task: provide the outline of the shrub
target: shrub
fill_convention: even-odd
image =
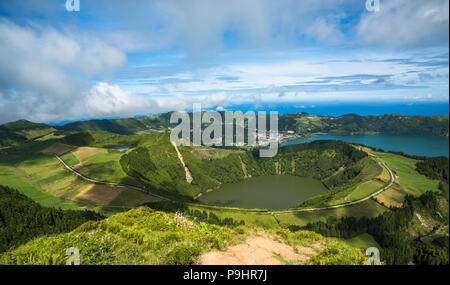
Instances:
[[[244,234],[246,230],[244,226],[241,225],[236,227],[235,226],[234,231],[239,234]]]
[[[214,235],[211,238],[211,242],[215,248],[219,249],[220,250],[224,249],[224,244],[220,236]]]
[[[289,235],[290,233],[288,229],[280,229],[275,232],[279,235],[284,239],[288,239],[289,237]]]
[[[199,254],[200,251],[198,247],[196,247],[185,245],[180,245],[182,246],[175,247],[168,255],[165,261],[166,266],[167,265],[189,265],[193,264],[193,257]]]

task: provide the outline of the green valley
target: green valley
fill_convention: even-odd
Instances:
[[[0,257],[0,264],[66,264],[65,248],[79,247],[85,264],[217,264],[228,255],[238,260],[241,246],[251,248],[261,243],[284,249],[268,262],[272,264],[364,264],[364,249],[373,246],[380,247],[384,264],[430,264],[430,256],[439,256],[433,262],[448,263],[442,253],[448,243],[448,157],[428,158],[389,152],[359,144],[332,140],[322,140],[280,147],[275,157],[259,157],[257,149],[238,147],[174,146],[170,141],[169,113],[149,117],[77,122],[55,127],[23,121],[1,125],[2,136],[0,154],[0,183],[8,195],[18,195],[39,209],[54,214],[42,214],[33,225],[41,223],[49,215],[83,215],[90,212],[89,222],[80,218],[70,224],[47,226],[38,234],[31,232],[20,239],[8,238],[7,245]],[[293,130],[296,136],[306,136],[316,133],[412,133],[426,135],[448,135],[448,117],[439,116],[431,117],[391,115],[365,117],[350,115],[338,117],[298,114],[280,115],[280,129],[287,132]],[[269,177],[290,177],[293,191],[299,191],[294,183],[307,183],[305,187],[319,187],[319,191],[303,199],[299,196],[283,197],[288,203],[286,207],[274,209],[256,201],[274,200],[290,191],[267,191],[253,200],[249,207],[239,207],[227,200],[241,197],[239,188],[258,179],[272,179]],[[213,203],[205,203],[207,197],[236,184],[235,195]],[[403,247],[413,243],[406,255],[394,251],[395,246]],[[12,224],[2,212],[0,216],[0,225]],[[389,239],[396,230],[401,233],[399,238]],[[379,227],[368,227],[369,223],[376,223]],[[398,129],[391,129],[392,124],[397,124]],[[8,207],[2,204],[2,211]]]

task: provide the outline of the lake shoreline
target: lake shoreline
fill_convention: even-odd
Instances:
[[[262,208],[272,210],[280,210],[295,206],[308,199],[321,194],[328,190],[322,182],[316,179],[291,175],[271,175],[267,176],[258,176],[246,179],[240,182],[221,185],[218,189],[204,194],[197,199],[200,203],[212,206],[219,206],[248,208]]]
[[[306,138],[302,138],[291,140],[284,142],[280,145],[281,147],[303,143],[307,143],[318,140],[341,140],[348,143],[360,143],[371,147],[380,148],[386,151],[402,152],[409,155],[424,156],[430,157],[441,156],[449,157],[449,137],[445,136],[429,136],[407,135],[374,134],[370,135],[347,135],[325,134],[315,134]]]

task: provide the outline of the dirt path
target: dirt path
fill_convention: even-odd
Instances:
[[[286,262],[293,263],[302,263],[307,261],[315,252],[313,248],[297,248],[298,253],[291,246],[275,241],[269,236],[257,234],[252,234],[244,244],[229,247],[226,251],[215,251],[206,253],[200,256],[199,263],[203,265],[281,265]]]
[[[415,213],[416,217],[418,218],[422,225],[423,226],[428,228],[428,226],[425,222],[423,218],[416,212]]]
[[[242,160],[241,156],[238,156],[240,160],[242,169],[244,176],[244,178],[250,178],[251,176],[252,175],[248,175],[245,164],[244,163]]]
[[[186,166],[184,162],[183,158],[177,147],[175,142],[171,142],[174,147],[176,151],[178,156],[181,163],[184,168],[186,175],[186,180],[190,185],[193,179],[191,174],[189,170]]]

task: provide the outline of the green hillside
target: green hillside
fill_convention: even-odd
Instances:
[[[59,129],[69,131],[75,131],[79,132],[84,131],[106,131],[114,133],[123,134],[131,134],[136,133],[141,131],[156,130],[165,130],[169,127],[170,123],[170,113],[167,113],[158,115],[134,118],[114,119],[92,120],[82,121],[70,123],[57,128]]]
[[[45,124],[33,123],[26,120],[19,120],[17,121],[0,125],[0,147],[5,146],[17,145],[31,139],[35,139],[47,135],[56,131],[54,128]]]
[[[281,114],[279,121],[279,131],[286,131],[291,130],[302,135],[307,135],[313,133],[328,133],[344,135],[369,134],[377,133],[390,134],[407,134],[424,135],[449,136],[449,116],[415,116],[395,114],[388,114],[377,116],[360,116],[356,114],[348,114],[337,117],[329,116],[321,116],[309,115],[305,113]]]
[[[0,264],[64,264],[69,257],[65,255],[67,248],[74,247],[78,248],[80,253],[80,262],[85,265],[94,264],[197,264],[201,263],[200,255],[213,250],[219,250],[226,251],[229,246],[243,243],[251,235],[257,234],[267,236],[289,246],[300,246],[307,247],[313,244],[319,245],[320,250],[310,252],[308,258],[291,262],[306,264],[364,264],[365,258],[361,251],[335,239],[328,239],[314,233],[305,231],[294,233],[287,231],[269,231],[257,228],[247,228],[241,227],[229,228],[195,221],[179,213],[171,214],[155,211],[146,207],[142,207],[96,222],[88,222],[69,233],[38,238],[14,250],[0,256]]]

